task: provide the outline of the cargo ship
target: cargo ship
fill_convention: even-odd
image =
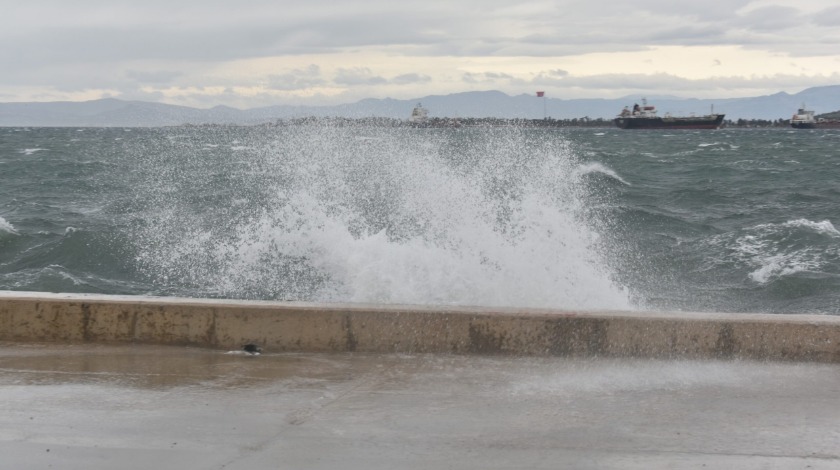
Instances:
[[[658,116],[655,106],[649,105],[646,99],[642,99],[643,105],[635,104],[632,110],[626,106],[622,111],[613,121],[616,126],[622,129],[717,129],[722,126],[725,114],[711,114],[703,116],[673,116],[669,114]]]
[[[813,129],[822,128],[833,129],[840,128],[840,121],[820,118],[816,118],[814,110],[808,110],[803,104],[792,117],[790,121],[791,127],[798,129]]]

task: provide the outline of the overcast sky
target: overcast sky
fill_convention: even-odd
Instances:
[[[498,90],[511,95],[544,90],[548,97],[567,99],[671,94],[684,97],[717,98],[764,95],[784,91],[794,93],[813,86],[840,84],[840,2],[836,0],[533,0],[421,0],[199,0],[72,0],[0,0],[0,101],[78,101],[109,97],[164,102],[205,108],[221,104],[242,108],[282,104],[343,104],[370,97],[407,99],[472,90]]]

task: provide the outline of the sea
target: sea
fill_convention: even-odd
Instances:
[[[430,128],[349,126],[326,122],[285,126],[190,126],[155,128],[0,128],[0,290],[259,300],[513,307],[586,310],[628,310],[840,314],[840,130],[798,130],[786,128],[732,128],[682,131],[581,128],[478,127]]]

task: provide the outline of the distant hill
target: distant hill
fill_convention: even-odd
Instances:
[[[840,120],[840,110],[837,111],[815,115],[815,117],[819,119],[834,120]]]
[[[379,117],[406,119],[418,102],[427,108],[431,117],[480,118],[484,117],[539,119],[545,116],[557,119],[590,118],[610,119],[620,112],[622,108],[641,101],[642,96],[617,99],[584,99],[538,98],[533,95],[511,96],[498,91],[482,91],[428,96],[409,100],[381,99],[366,99],[355,103],[333,106],[271,106],[243,110],[222,106],[204,109],[147,102],[106,99],[82,102],[0,103],[0,126],[51,126],[138,127],[189,124],[254,124],[296,117],[346,117],[350,118]],[[674,115],[707,114],[712,110],[725,113],[728,120],[747,119],[762,119],[769,120],[788,119],[803,104],[820,114],[840,109],[840,85],[810,88],[795,94],[781,92],[772,95],[730,99],[687,99],[671,97],[649,97],[649,103],[656,106],[661,115],[668,112]]]

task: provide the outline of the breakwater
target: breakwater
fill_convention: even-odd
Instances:
[[[235,350],[247,342],[259,343],[268,352],[349,352],[487,354],[542,356],[747,359],[840,362],[840,317],[815,315],[736,314],[598,311],[568,311],[541,309],[415,306],[215,300],[69,294],[5,292],[0,297],[0,341],[135,343],[179,345]]]

